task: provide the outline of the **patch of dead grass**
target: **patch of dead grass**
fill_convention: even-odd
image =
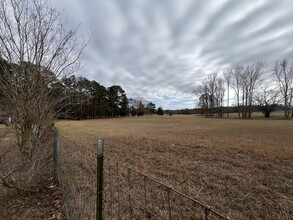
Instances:
[[[95,152],[95,146],[97,139],[101,138],[105,139],[105,154],[116,160],[147,174],[202,202],[212,206],[216,210],[229,216],[233,219],[289,219],[293,217],[293,150],[292,146],[293,140],[293,121],[277,120],[254,120],[216,119],[203,119],[190,116],[170,116],[158,117],[151,117],[74,121],[59,121],[57,125],[61,132],[78,144],[79,148],[74,145],[67,149],[73,155],[65,159],[71,163],[66,173],[71,173],[73,178],[79,178],[71,183],[79,188],[80,193],[87,191],[92,203],[89,213],[94,214],[95,163],[96,159]],[[75,175],[72,170],[79,169],[79,173]]]
[[[28,184],[23,186],[34,188],[35,192],[29,192],[17,193],[15,189],[6,187],[5,187],[0,180],[0,219],[6,220],[13,219],[17,220],[18,219],[57,219],[61,220],[66,219],[62,212],[62,208],[61,191],[59,187],[53,184],[53,160],[48,157],[42,163],[46,164],[39,171],[36,176],[31,179]],[[26,170],[17,169],[20,163],[20,153],[16,146],[16,142],[14,134],[10,128],[0,124],[0,173],[1,177],[11,171],[16,170],[12,177],[18,181],[16,183],[20,185],[22,182],[26,182],[31,177]]]

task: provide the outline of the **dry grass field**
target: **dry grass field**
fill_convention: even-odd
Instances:
[[[66,190],[74,189],[80,192],[79,199],[74,201],[73,196],[65,192],[64,197],[68,196],[67,208],[80,213],[76,218],[88,216],[92,219],[94,215],[95,197],[93,190],[95,186],[96,141],[101,138],[105,140],[105,155],[144,173],[210,206],[217,211],[234,219],[293,219],[293,120],[249,120],[227,119],[206,119],[194,116],[175,116],[152,116],[108,119],[75,121],[63,120],[56,123],[62,135],[70,139],[71,144],[61,146],[63,170],[63,174],[70,183]],[[80,209],[81,203],[87,204]]]

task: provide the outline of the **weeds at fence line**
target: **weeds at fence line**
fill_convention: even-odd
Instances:
[[[96,219],[96,213],[95,209],[96,205],[96,162],[96,148],[89,149],[85,149],[86,146],[82,146],[77,144],[73,141],[64,137],[65,136],[59,135],[59,142],[60,144],[59,151],[58,168],[60,185],[62,189],[64,209],[68,219],[72,220],[91,219]]]
[[[152,178],[127,166],[115,161],[108,155],[104,155],[104,165],[103,214],[103,219],[181,219],[228,220],[229,218],[218,213],[210,207],[199,202]],[[63,192],[63,197],[65,209],[68,219],[96,219],[96,214],[97,183],[96,176],[97,172],[95,147],[89,150],[60,135],[60,142],[58,165],[59,179]]]

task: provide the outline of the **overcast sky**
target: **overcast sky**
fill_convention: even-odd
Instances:
[[[105,86],[120,85],[126,92],[128,97],[143,97],[166,109],[191,108],[195,105],[195,98],[191,91],[202,82],[206,75],[215,71],[220,73],[237,64],[249,64],[261,59],[272,65],[276,60],[286,58],[293,62],[293,2],[289,0],[203,0],[199,1],[193,0],[52,0],[54,6],[60,9],[65,9],[65,16],[74,24],[82,23],[82,33],[87,35],[90,26],[94,32],[92,41],[86,50],[84,56],[84,67],[80,73],[92,80],[96,80]]]

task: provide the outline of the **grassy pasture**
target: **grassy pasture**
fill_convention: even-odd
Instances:
[[[116,160],[147,174],[204,203],[210,205],[216,210],[235,219],[293,219],[293,120],[249,120],[227,119],[206,119],[194,116],[175,116],[151,116],[109,119],[74,121],[65,120],[59,121],[56,124],[62,134],[72,140],[72,144],[65,149],[67,157],[64,159],[67,165],[65,173],[71,173],[71,187],[81,190],[89,191],[94,188],[95,168],[95,144],[97,139],[101,138],[105,139],[105,154],[111,156]],[[95,195],[93,198],[88,198],[87,208],[79,209],[87,213],[94,208]],[[80,199],[72,209],[78,210],[77,206],[86,200]],[[84,175],[90,175],[86,178],[80,178]]]

